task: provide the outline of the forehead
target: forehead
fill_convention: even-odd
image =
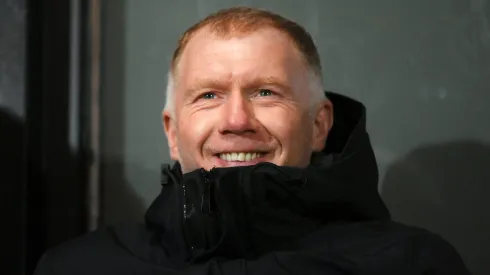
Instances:
[[[306,71],[306,67],[297,48],[288,35],[278,30],[271,28],[265,28],[245,34],[233,34],[225,37],[214,34],[207,28],[203,28],[195,33],[186,46],[176,67],[175,76],[179,78],[179,82],[187,82],[200,77],[238,78],[243,79],[258,76],[263,77],[270,74],[275,77],[282,77],[288,79],[298,74],[300,69]]]

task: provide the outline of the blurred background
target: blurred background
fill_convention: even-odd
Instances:
[[[490,121],[490,0],[351,0],[347,1],[327,0],[197,0],[175,1],[151,0],[0,0],[0,204],[2,248],[10,253],[2,259],[2,274],[30,274],[42,252],[48,248],[98,227],[123,221],[142,221],[146,209],[160,191],[160,165],[170,162],[166,139],[161,125],[161,114],[165,98],[166,73],[178,38],[192,24],[221,8],[244,5],[269,9],[300,23],[312,34],[321,56],[326,88],[362,101],[367,107],[369,131],[379,165],[380,178],[379,189],[395,220],[426,228],[441,235],[455,245],[473,274],[490,274]]]

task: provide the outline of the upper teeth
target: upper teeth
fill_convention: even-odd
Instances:
[[[250,161],[259,157],[262,155],[259,153],[253,153],[247,152],[249,153],[241,152],[235,152],[231,153],[223,153],[219,154],[219,157],[224,160],[231,161]]]

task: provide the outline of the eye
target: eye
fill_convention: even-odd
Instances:
[[[258,92],[258,96],[260,96],[265,97],[274,95],[274,92],[270,90],[266,89],[260,89]]]
[[[207,92],[201,95],[200,96],[199,98],[202,99],[215,99],[216,97],[216,93],[212,92]]]

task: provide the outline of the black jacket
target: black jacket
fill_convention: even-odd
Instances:
[[[39,262],[35,275],[74,274],[86,275],[163,274],[337,274],[445,274],[469,274],[459,255],[452,246],[440,237],[425,230],[411,227],[390,221],[390,216],[377,191],[378,174],[375,158],[365,128],[365,109],[362,103],[329,92],[328,97],[333,101],[335,122],[323,152],[313,156],[311,165],[305,169],[281,167],[266,163],[248,167],[214,169],[210,171],[198,170],[182,175],[178,164],[163,169],[162,190],[147,212],[145,225],[121,224],[96,231],[48,251]]]

